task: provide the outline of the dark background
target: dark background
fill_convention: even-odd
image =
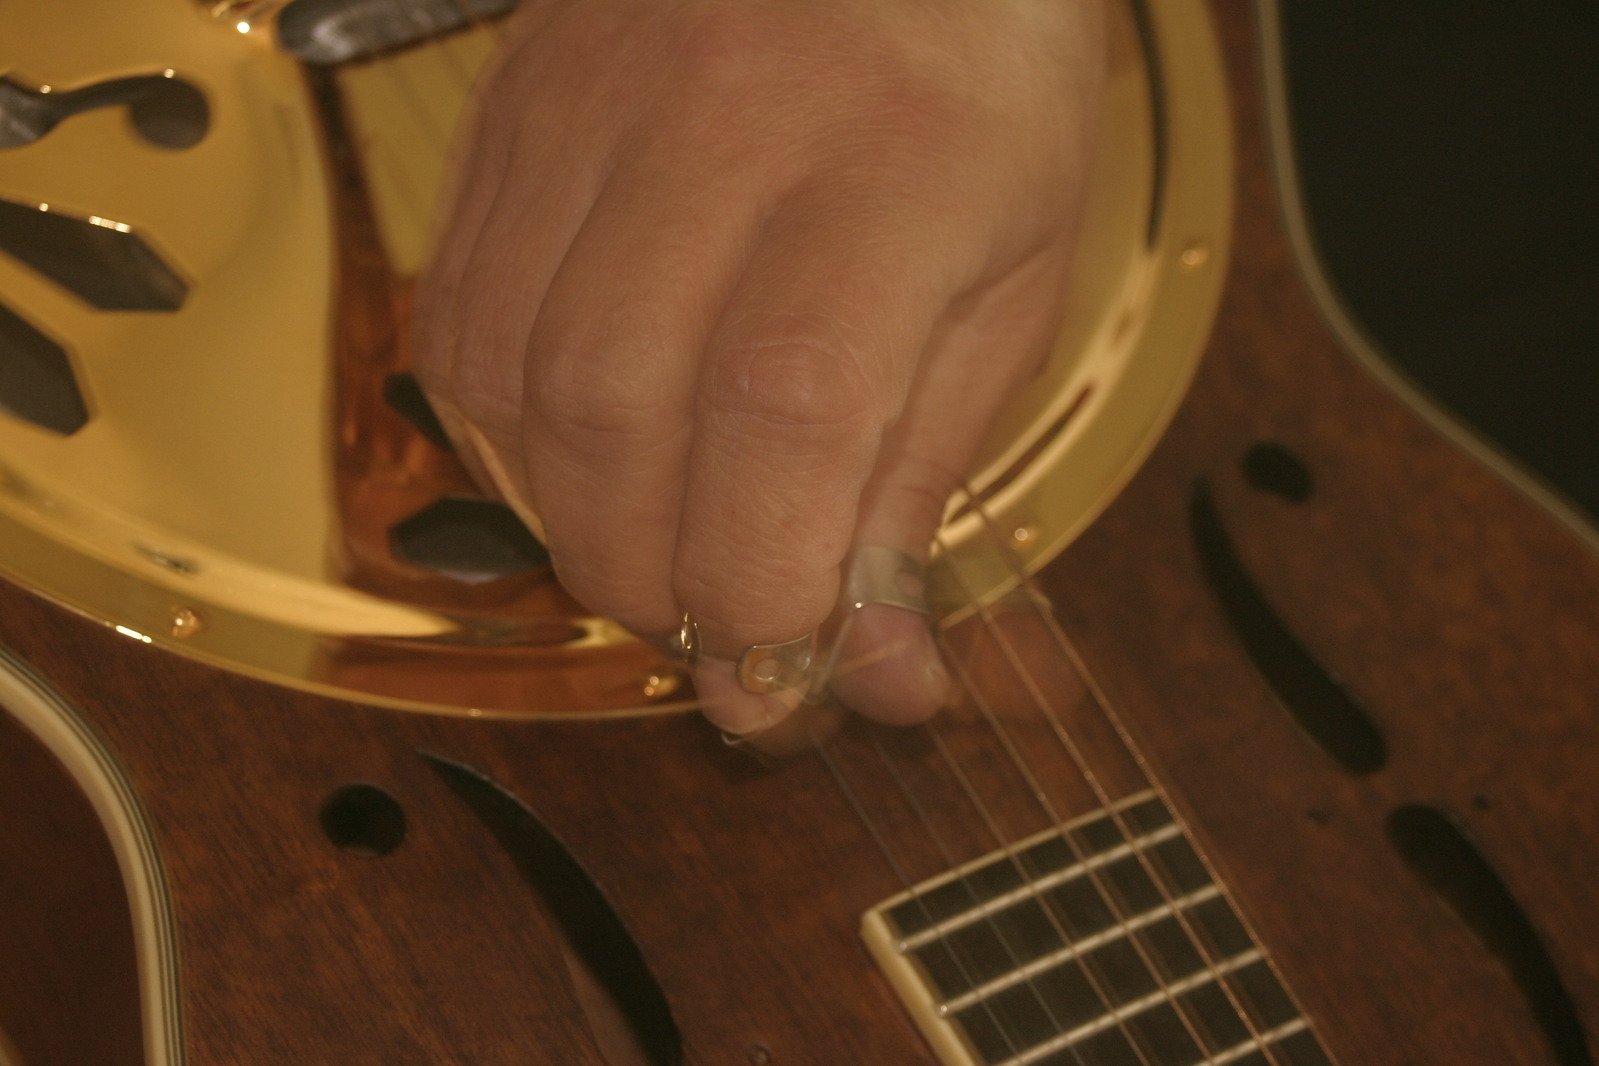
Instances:
[[[1291,105],[1303,190],[1315,240],[1334,283],[1359,323],[1409,378],[1593,518],[1599,515],[1599,0],[1360,0],[1281,0]]]

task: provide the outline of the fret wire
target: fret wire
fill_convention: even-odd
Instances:
[[[1068,1049],[1074,1044],[1111,1027],[1102,1017],[1087,1023],[1042,1044],[1034,1046],[995,1066],[1026,1066],[1056,1051]],[[1219,963],[1220,972],[1195,974],[1172,984],[1170,989],[1176,994],[1182,994],[1209,983],[1219,983],[1222,974],[1234,972],[1263,959],[1263,953],[1256,947]],[[1140,1013],[1160,1004],[1163,997],[1158,991],[1130,1002],[1128,1006],[1134,1008],[1134,1013]],[[1251,1049],[1269,1050],[1259,1044],[1260,1037],[1256,1035],[1251,1038],[1254,1045]],[[1209,1061],[1202,1044],[1199,1049],[1204,1061]]]
[[[872,745],[893,779],[940,852],[946,865],[952,867],[958,864],[905,782],[903,776],[877,739],[873,738]],[[989,912],[975,920],[985,922],[1001,944],[1013,967],[1013,972],[1022,968],[1023,964],[1000,929],[993,913]],[[1060,1032],[1061,1022],[1046,998],[1038,988],[1031,975],[1024,978],[1034,999],[1044,1011],[1053,1031]],[[1114,1011],[1109,999],[1084,965],[1083,973],[1106,1009]],[[1044,901],[1039,897],[1040,906],[1050,918],[1064,943],[1070,940],[1064,929],[1060,928]],[[975,889],[966,877],[958,877],[974,904],[979,904]],[[1010,851],[1018,873],[1026,880],[1026,874]],[[1073,1056],[1079,1066],[1086,1066],[1077,1050],[1073,1049]],[[993,1018],[993,1009],[985,1002],[985,1011]],[[965,975],[968,985],[976,984],[969,974]],[[1001,837],[999,846],[1009,849],[1009,845]],[[961,929],[971,925],[974,921],[961,923]],[[1146,1059],[1143,1066],[1151,1066]],[[1016,1054],[1014,1046],[1011,1053]],[[985,821],[987,813],[984,809]]]
[[[936,928],[936,924],[918,889],[893,854],[881,832],[869,816],[859,797],[849,785],[840,767],[828,752],[824,741],[813,732],[810,736],[811,743],[838,788],[873,841],[877,849],[905,890],[917,904],[925,919]],[[990,1004],[984,1004],[985,1013],[1013,1056],[1019,1052],[1016,1040]],[[953,945],[946,945],[946,950],[968,984],[974,983],[970,971]]]
[[[1222,1066],[1240,1059],[1257,1050],[1264,1052],[1267,1044],[1278,1044],[1284,1039],[1310,1028],[1308,1021],[1302,1017],[1297,1017],[1262,1034],[1260,1040],[1248,1039],[1205,1060],[1204,1066]]]
[[[1121,939],[1120,930],[1109,929],[1088,936],[1027,963],[1016,972],[996,978],[979,987],[940,1004],[938,1009],[941,1014],[954,1013],[1017,983],[1023,977],[1051,969],[1077,955],[1084,954]],[[1218,897],[1222,894],[1216,886],[1212,885],[1181,897],[1170,907],[1158,907],[1128,920],[1128,929],[1135,930],[1154,924],[1171,915],[1176,908],[1186,908]]]
[[[1079,678],[1097,709],[1116,733],[1125,751],[1134,761],[1146,782],[1159,793],[1176,823],[1183,824],[1180,814],[1155,778],[1130,733],[1084,662],[1053,617],[1053,612],[1040,606],[1034,596],[1026,596],[1035,616],[1041,619],[1065,662]],[[960,570],[951,563],[949,569],[1029,691],[1058,740],[1103,806],[1109,797],[1086,764],[1078,747],[1048,706],[1031,673],[994,621],[988,605],[979,602]],[[1002,535],[980,497],[967,484],[962,488],[973,510],[1020,586],[1037,595],[1036,585]],[[1236,991],[1225,982],[1217,980],[1220,987],[1252,1038],[1259,1040],[1258,1027]],[[1208,967],[1214,968],[1214,948],[1196,933],[1193,927],[1180,912],[1177,916],[1187,937],[1195,944]],[[1165,878],[1159,876],[1143,849],[1134,849],[1140,864],[1169,903],[1171,895]],[[1224,885],[1194,843],[1195,851],[1218,887]],[[1269,1047],[1261,1049],[1272,1066],[1283,1066]],[[1111,813],[1124,837],[1129,833],[1119,813]]]
[[[1046,815],[1053,823],[1076,863],[1084,863],[1085,857],[1058,810],[989,703],[974,684],[969,672],[952,651],[943,635],[935,633],[935,640],[943,657],[950,663],[961,686],[971,698],[1006,753],[1011,764],[1022,776]],[[1118,926],[1126,932],[1126,901],[1117,901],[1114,885],[1108,890],[1094,867],[1086,867],[1085,874]],[[1113,803],[1081,759],[1074,759],[1079,774],[1090,784],[1101,806],[1112,818],[1119,817],[1111,808]],[[986,606],[979,601],[956,571],[966,598],[978,612],[978,616],[1006,649],[1010,646],[1000,637]],[[1128,940],[1158,986],[1165,987],[1164,978],[1145,947],[1136,937],[1129,934]],[[1197,1047],[1202,1051],[1207,1045],[1193,1021],[1172,999],[1172,1007]],[[1049,719],[1054,719],[1039,691],[1028,685],[1033,700]],[[1129,837],[1125,824],[1118,820],[1117,827],[1125,839]],[[1129,1036],[1129,1042],[1147,1063],[1136,1041]],[[1111,1008],[1120,1025],[1120,1010]],[[1161,892],[1169,904],[1171,896]],[[1018,666],[1012,658],[1013,669]]]
[[[1046,890],[1074,878],[1089,869],[1109,865],[1132,854],[1131,844],[1125,843],[1105,851],[1093,854],[1078,862],[1038,878],[1028,886],[1010,890],[984,902],[978,910],[1000,910],[1024,899],[1038,895],[1031,886],[1035,884],[1038,890]],[[1139,838],[1145,845],[1152,845],[1183,836],[1181,827],[1171,823]],[[963,912],[948,920],[948,924],[958,929],[981,917],[973,912]],[[909,935],[900,943],[912,949],[929,939],[929,930]]]

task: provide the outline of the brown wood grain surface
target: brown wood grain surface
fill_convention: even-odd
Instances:
[[[113,1066],[135,1066],[142,1061],[139,993],[132,923],[116,860],[96,813],[57,759],[11,717],[0,714],[0,948],[7,971],[0,979],[0,1031],[10,1039],[23,1063],[90,1062]]]
[[[1198,382],[1166,440],[1120,501],[1042,577],[1060,618],[1330,1048],[1343,1064],[1549,1064],[1555,1061],[1503,966],[1394,853],[1384,822],[1397,806],[1420,802],[1446,810],[1482,849],[1541,934],[1590,1034],[1599,1033],[1599,938],[1592,929],[1599,858],[1599,559],[1560,525],[1442,439],[1343,353],[1306,290],[1283,232],[1260,116],[1256,50],[1246,4],[1218,2],[1239,128],[1238,235],[1222,309]],[[689,1063],[909,1064],[931,1057],[857,937],[859,914],[904,886],[994,846],[927,735],[853,729],[830,745],[838,770],[896,851],[888,863],[825,764],[812,756],[763,767],[690,716],[604,724],[490,722],[404,714],[297,694],[175,658],[9,589],[0,591],[0,640],[53,680],[117,752],[151,817],[169,878],[179,932],[185,1042],[193,1063],[598,1063],[546,915],[499,846],[420,754],[428,751],[476,768],[526,803],[590,873],[632,933],[669,999]],[[1207,586],[1188,530],[1189,499],[1200,478],[1272,607],[1371,712],[1390,748],[1386,767],[1365,777],[1344,771],[1298,729],[1252,667]],[[1024,613],[1006,626],[1112,796],[1136,790],[1142,778],[1047,637]],[[1061,814],[1083,813],[1098,803],[993,647],[968,652]],[[1021,836],[1051,822],[965,708],[935,727],[982,787],[1005,834]],[[395,796],[409,819],[404,844],[380,858],[334,848],[317,823],[326,797],[349,782],[369,782]],[[1275,440],[1305,459],[1316,490],[1299,504],[1248,486],[1239,469],[1245,450]]]

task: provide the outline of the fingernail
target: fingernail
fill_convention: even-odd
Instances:
[[[760,763],[770,766],[822,744],[839,730],[849,713],[836,703],[823,704],[811,703],[802,706],[767,728],[742,735],[723,734],[723,740],[729,747],[751,754]]]
[[[769,728],[786,717],[800,702],[798,693],[788,690],[762,694],[750,693],[739,683],[734,663],[706,657],[697,664],[694,671],[694,681],[702,706],[702,712],[710,722],[725,733],[738,737],[749,736]]]

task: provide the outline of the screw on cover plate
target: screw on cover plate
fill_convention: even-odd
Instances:
[[[187,607],[175,607],[169,617],[169,632],[173,637],[186,639],[195,635],[203,628],[203,621],[200,615],[192,609]]]
[[[1202,267],[1209,260],[1209,248],[1202,242],[1196,241],[1186,246],[1179,254],[1179,261],[1183,268],[1193,270]]]
[[[656,699],[668,697],[677,691],[684,683],[684,675],[678,671],[658,670],[644,676],[639,684],[645,699]]]

